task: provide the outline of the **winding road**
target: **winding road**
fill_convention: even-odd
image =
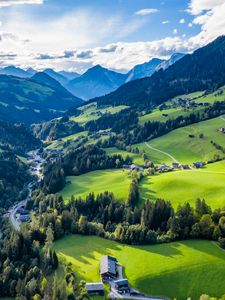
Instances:
[[[17,211],[21,208],[25,207],[27,203],[28,200],[30,199],[35,181],[33,181],[29,183],[27,187],[29,192],[27,198],[10,208],[8,212],[10,222],[15,230],[18,231],[20,230],[21,221],[17,217]],[[38,179],[36,180],[40,181],[42,177],[41,171],[41,167],[44,161],[38,153],[38,150],[30,152],[30,157],[29,161],[33,163],[35,166],[36,171],[31,171],[31,168],[30,171],[31,175],[36,175]]]
[[[150,149],[158,152],[163,154],[167,156],[174,162],[179,163],[176,159],[176,158],[171,155],[170,154],[159,149],[155,148],[151,146],[146,142],[145,141],[145,145]]]

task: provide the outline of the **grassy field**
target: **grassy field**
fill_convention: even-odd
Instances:
[[[122,170],[102,170],[98,171],[90,172],[84,175],[67,177],[67,179],[72,183],[68,183],[65,187],[60,193],[64,198],[65,200],[69,200],[73,194],[76,197],[84,197],[93,191],[96,195],[106,191],[113,192],[118,200],[126,200],[128,193],[131,180],[128,176],[127,172]]]
[[[225,140],[224,135],[217,130],[221,127],[225,127],[225,120],[218,118],[213,119],[197,123],[190,126],[185,127],[177,129],[161,137],[154,139],[147,144],[155,148],[163,151],[175,157],[175,159],[182,163],[192,163],[201,160],[205,161],[213,158],[215,154],[219,154],[220,156],[224,156],[223,153],[215,149],[216,148],[210,144],[211,140],[224,147],[225,147]],[[132,146],[137,147],[142,151],[146,151],[145,152],[149,160],[151,160],[155,163],[170,163],[173,161],[169,157],[164,154],[158,152],[154,150],[148,148],[144,143],[139,144]],[[203,133],[205,138],[200,138],[199,135]],[[189,138],[189,134],[194,135],[194,138]]]
[[[60,257],[61,261],[72,263],[73,270],[76,272],[78,277],[90,282],[99,281],[99,260],[102,255],[111,255],[117,257],[118,261],[125,267],[124,274],[128,279],[132,286],[149,295],[162,295],[181,300],[191,297],[196,300],[201,294],[208,294],[216,296],[220,296],[225,292],[224,288],[225,268],[225,252],[217,246],[214,242],[204,241],[189,241],[151,246],[139,246],[137,247],[124,245],[96,237],[73,236],[69,236],[55,243],[55,248]]]
[[[103,149],[106,151],[107,155],[111,156],[116,155],[120,155],[124,158],[126,158],[128,156],[132,158],[134,163],[138,165],[143,165],[144,163],[144,161],[141,155],[142,154],[131,153],[126,151],[120,150],[114,147],[110,148]]]
[[[83,125],[88,122],[93,120],[97,120],[99,118],[103,115],[107,113],[115,114],[127,108],[127,106],[122,106],[124,105],[119,106],[103,108],[104,109],[99,109],[96,107],[96,103],[91,104],[93,105],[89,105],[81,107],[80,110],[81,110],[81,114],[79,116],[75,117],[71,117],[71,119],[80,124]]]
[[[174,119],[179,116],[187,116],[194,112],[198,112],[204,109],[202,108],[198,108],[192,109],[186,110],[188,109],[175,108],[171,108],[169,109],[168,109],[161,111],[158,109],[155,110],[151,113],[140,117],[139,120],[140,125],[144,125],[147,121],[156,121],[165,122],[170,119]],[[169,116],[163,116],[163,114],[167,114]]]
[[[155,200],[159,198],[170,200],[174,208],[176,209],[178,205],[188,202],[194,207],[195,203],[198,198],[203,199],[213,208],[220,208],[225,207],[224,187],[225,177],[225,162],[223,161],[218,163],[208,165],[207,167],[200,170],[194,170],[178,171],[145,177],[140,183],[140,194],[142,200]]]

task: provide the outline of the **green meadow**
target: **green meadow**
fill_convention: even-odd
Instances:
[[[200,122],[192,125],[177,129],[165,135],[158,138],[152,140],[147,143],[156,149],[163,151],[171,155],[178,161],[182,163],[192,163],[201,160],[206,161],[214,158],[214,155],[220,155],[220,157],[225,156],[222,152],[218,150],[211,144],[211,140],[224,147],[225,147],[225,141],[224,134],[218,131],[218,129],[225,126],[225,121],[219,117],[209,120]],[[172,159],[168,156],[147,147],[145,143],[137,144],[132,146],[137,147],[141,150],[145,152],[149,160],[151,160],[155,163],[171,163]],[[200,134],[204,134],[204,138],[200,138]],[[190,137],[189,135],[193,135],[195,137]]]
[[[126,158],[128,156],[132,158],[134,163],[138,165],[143,165],[144,163],[144,161],[141,155],[142,154],[133,153],[126,151],[117,149],[116,147],[111,147],[113,148],[109,148],[103,149],[106,151],[107,155],[111,156],[116,155],[120,155],[124,158]]]
[[[128,196],[129,189],[131,181],[131,179],[128,175],[127,171],[119,170],[102,170],[98,171],[94,171],[78,176],[72,176],[66,178],[72,183],[68,183],[60,193],[66,201],[70,199],[73,194],[76,197],[86,197],[89,193],[93,192],[97,195],[106,191],[112,192],[118,200],[126,200]]]
[[[152,176],[148,176],[142,179],[140,183],[140,193],[142,201],[145,200],[155,200],[161,198],[161,199],[170,200],[174,208],[176,209],[178,205],[188,202],[194,207],[195,203],[198,198],[203,199],[213,208],[220,208],[225,207],[224,187],[225,177],[225,163],[223,160],[222,162],[211,164],[205,168],[198,170],[192,169],[194,170],[176,171]]]
[[[205,294],[220,296],[225,292],[224,288],[225,268],[225,252],[214,242],[197,240],[150,246],[130,246],[117,243],[113,241],[106,240],[96,237],[73,235],[75,236],[69,236],[55,242],[55,249],[59,255],[61,263],[71,263],[74,271],[80,279],[84,279],[88,282],[95,282],[100,280],[99,273],[99,260],[102,255],[110,255],[115,256],[124,268],[124,276],[128,278],[131,286],[149,295],[158,295],[170,297],[171,299],[186,300],[189,296],[193,299],[198,299],[200,295]]]
[[[151,113],[140,117],[139,120],[140,125],[145,125],[143,124],[149,121],[153,122],[156,121],[165,122],[170,119],[174,119],[179,116],[188,116],[192,113],[195,112],[199,112],[204,109],[200,108],[190,109],[176,108],[172,108],[164,110],[161,111],[158,109],[155,110]],[[164,115],[169,115],[167,116]]]
[[[123,105],[114,107],[110,106],[105,108],[99,109],[97,108],[96,103],[93,103],[93,104],[81,107],[80,110],[81,110],[81,114],[80,115],[75,117],[71,117],[71,121],[72,120],[82,125],[86,124],[87,122],[99,119],[102,115],[107,114],[105,113],[115,114],[127,108],[127,106],[123,106]]]

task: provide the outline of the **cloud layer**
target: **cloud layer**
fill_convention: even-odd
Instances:
[[[29,4],[27,5],[36,4],[43,4],[43,1],[45,0],[0,0],[0,7],[6,7],[16,5],[25,5]]]

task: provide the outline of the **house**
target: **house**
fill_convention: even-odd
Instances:
[[[102,256],[100,260],[100,272],[103,282],[108,281],[109,281],[116,278],[117,272],[117,259],[113,257],[109,256]]]
[[[172,168],[166,165],[162,165],[158,167],[157,166],[157,171],[162,171],[160,172],[167,171],[171,171],[172,169]]]
[[[206,164],[203,162],[196,162],[192,164],[194,165],[193,166],[196,168],[201,168]]]
[[[102,282],[98,283],[86,283],[86,287],[87,293],[91,295],[95,295],[97,294],[103,296],[104,294],[104,287]]]
[[[130,291],[129,284],[127,279],[119,279],[121,280],[117,280],[113,283],[115,283],[115,287],[118,292],[121,293],[129,293]]]
[[[187,164],[183,164],[182,167],[182,169],[187,170],[191,169],[189,165]]]
[[[176,162],[173,162],[172,165],[174,169],[176,169],[180,168],[180,163]]]
[[[138,166],[139,165],[133,164],[130,166],[130,170],[132,171],[135,170],[139,171],[143,171],[143,168]]]
[[[225,128],[221,127],[223,128],[221,128],[218,130],[222,133],[225,133]]]

